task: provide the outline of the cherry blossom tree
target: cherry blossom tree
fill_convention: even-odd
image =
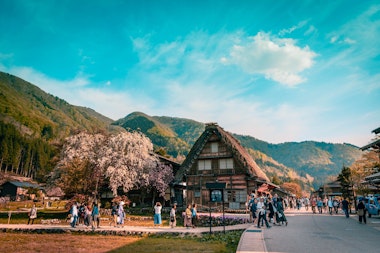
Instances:
[[[109,187],[116,197],[119,188],[122,188],[125,193],[133,189],[138,189],[143,188],[156,190],[160,196],[164,196],[169,183],[173,178],[172,167],[160,163],[158,156],[153,153],[153,145],[149,138],[139,132],[123,132],[116,135],[107,136],[100,134],[95,134],[81,133],[67,138],[62,150],[61,159],[53,173],[53,178],[58,186],[71,195],[78,193],[86,194],[97,193],[98,189],[98,185],[102,183],[106,177],[109,182]]]
[[[153,154],[153,145],[148,137],[139,132],[126,132],[110,137],[107,143],[102,149],[101,162],[100,160],[101,167],[105,168],[105,174],[108,179],[109,177],[110,188],[116,196],[118,187],[122,187],[124,192],[130,191],[131,189],[143,187],[149,185],[149,171],[155,168],[159,158]]]
[[[157,191],[160,197],[165,197],[165,193],[169,186],[169,184],[173,179],[174,178],[172,166],[161,163],[157,163],[155,168],[151,169],[149,174],[149,178],[150,186],[153,191],[153,203],[155,203],[155,191]]]

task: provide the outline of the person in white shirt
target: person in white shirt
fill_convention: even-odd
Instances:
[[[259,215],[258,224],[258,228],[260,228],[260,225],[261,221],[264,221],[267,228],[269,228],[271,227],[268,222],[266,216],[266,206],[264,202],[264,198],[262,196],[257,204],[257,210]]]

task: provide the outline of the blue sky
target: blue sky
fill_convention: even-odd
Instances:
[[[218,122],[225,130],[235,133],[248,135],[273,143],[311,140],[338,143],[346,142],[359,146],[367,144],[374,136],[371,131],[380,126],[380,5],[379,1],[337,0],[330,1],[284,0],[230,1],[226,0],[156,1],[83,0],[79,1],[51,0],[0,0],[0,70],[20,77],[36,85],[45,91],[72,104],[89,107],[114,120],[122,118],[134,111],[140,111],[153,116],[167,116],[191,119],[202,122]]]

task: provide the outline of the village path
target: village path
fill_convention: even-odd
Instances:
[[[301,233],[297,235],[296,231],[302,231],[303,224],[308,220],[314,220],[324,216],[328,218],[329,214],[312,214],[310,210],[306,212],[303,208],[300,210],[286,210],[285,213],[289,221],[289,226],[273,226],[269,229],[263,227],[260,229],[250,223],[228,226],[212,227],[211,232],[237,230],[244,230],[237,249],[237,253],[243,253],[276,252],[270,250],[282,244],[279,240],[272,240],[275,238],[281,238],[284,242],[295,235],[301,238],[311,233]],[[194,234],[209,233],[210,227],[200,227],[188,229],[184,227],[177,227],[173,228],[167,227],[157,227],[125,226],[121,228],[105,225],[100,228],[95,230],[96,233],[105,233],[113,231],[122,233],[125,232],[133,234],[148,233],[173,233]],[[0,230],[8,229],[15,230],[40,230],[38,229],[49,230],[80,231],[92,231],[84,226],[79,226],[76,228],[71,228],[68,224],[62,223],[49,225],[41,224],[30,225],[24,224],[0,224]],[[352,214],[349,219],[352,223],[349,223],[350,227],[346,227],[344,232],[348,235],[351,233],[350,230],[362,229],[366,233],[372,233],[367,230],[376,231],[378,237],[380,234],[380,217],[367,218],[367,225],[362,225],[358,224],[356,215]],[[339,223],[345,220],[344,215],[340,213],[332,216],[337,218],[332,221]],[[330,240],[319,234],[319,238],[322,244],[324,239]],[[305,221],[297,222],[302,216]],[[275,241],[279,242],[276,244],[272,243]],[[288,246],[289,243],[282,243]],[[318,231],[313,234],[318,235]],[[291,252],[289,251],[280,251],[283,252]],[[308,240],[307,237],[303,239]],[[356,226],[362,226],[361,228]],[[368,252],[372,252],[370,249]]]

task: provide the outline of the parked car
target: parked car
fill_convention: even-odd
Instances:
[[[364,200],[365,206],[368,212],[368,217],[370,217],[373,215],[380,215],[380,196],[369,196],[367,197],[361,197],[360,196],[359,201],[362,199]]]

